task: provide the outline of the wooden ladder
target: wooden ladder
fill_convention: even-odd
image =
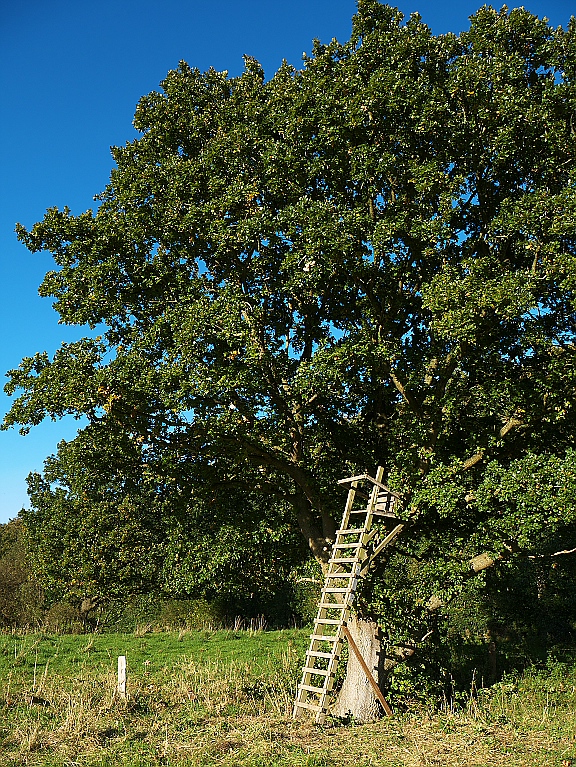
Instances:
[[[394,495],[382,484],[383,468],[379,466],[375,479],[365,474],[340,480],[339,484],[349,485],[349,490],[341,525],[336,532],[336,537],[328,564],[313,631],[293,709],[293,719],[297,718],[306,710],[314,713],[316,723],[321,724],[325,718],[343,644],[343,639],[347,638],[353,651],[359,654],[346,625],[354,599],[359,578],[367,572],[368,545],[373,542],[376,530],[371,529],[374,515],[393,517]],[[391,713],[360,655],[359,660],[387,713]],[[354,503],[357,495],[367,500],[367,505],[361,510],[354,510]],[[364,480],[373,484],[369,494],[363,493],[357,486]],[[380,551],[383,543],[387,545],[393,541],[390,533],[373,551]],[[350,527],[351,516],[361,519]],[[400,533],[398,524],[393,532]]]

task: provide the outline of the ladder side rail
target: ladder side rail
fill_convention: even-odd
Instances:
[[[297,718],[303,710],[316,710],[316,723],[322,723],[327,710],[326,700],[332,689],[343,641],[342,627],[348,616],[350,601],[346,599],[333,607],[324,602],[324,589],[329,588],[329,574],[337,578],[341,569],[339,564],[329,563],[318,611],[302,674],[302,678],[298,688],[293,710],[293,719]],[[319,647],[325,642],[330,642],[332,646],[330,653],[318,655]],[[348,516],[354,500],[354,489],[349,494],[345,512]],[[339,611],[338,619],[327,617],[335,608]],[[325,669],[317,666],[317,660],[327,661]],[[350,578],[346,596],[347,596],[352,582],[351,573],[343,573]],[[322,686],[317,680],[319,676],[323,679]]]
[[[378,486],[381,482],[383,477],[384,469],[383,467],[379,466],[377,470],[376,479],[377,484],[374,484],[370,495],[370,499],[366,511],[366,518],[364,526],[364,532],[368,532],[371,528],[373,516],[377,506],[380,491]]]
[[[350,486],[348,493],[344,511],[342,519],[341,529],[347,527],[349,522],[350,514],[352,510],[356,494],[357,489],[358,481],[353,481]]]

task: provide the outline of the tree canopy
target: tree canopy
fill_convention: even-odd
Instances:
[[[5,388],[18,396],[4,423],[29,428],[48,416],[85,415],[90,424],[48,464],[46,476],[31,478],[32,508],[23,518],[37,537],[78,490],[93,510],[109,498],[131,528],[166,541],[190,509],[200,509],[203,520],[235,499],[225,512],[247,539],[265,517],[268,532],[250,544],[265,550],[282,525],[299,528],[319,562],[327,559],[342,501],[334,486],[339,477],[381,464],[411,523],[392,558],[376,571],[364,598],[367,611],[385,580],[382,571],[418,574],[413,596],[383,595],[389,609],[420,611],[432,592],[450,597],[468,579],[471,558],[484,552],[491,564],[515,554],[550,564],[557,553],[576,547],[576,454],[574,450],[576,359],[576,22],[556,30],[524,9],[479,9],[466,32],[435,36],[416,13],[405,21],[398,10],[371,0],[359,0],[350,42],[317,43],[299,71],[285,63],[267,80],[258,62],[246,56],[243,75],[199,71],[181,62],[154,92],[140,99],[133,122],[142,136],[112,151],[116,165],[96,210],[77,215],[53,208],[31,229],[17,228],[29,251],[50,250],[56,265],[39,288],[42,296],[52,296],[63,323],[89,325],[98,335],[65,345],[51,358],[44,352],[24,359]]]

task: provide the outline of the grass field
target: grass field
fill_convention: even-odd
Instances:
[[[372,725],[347,725],[332,720],[320,728],[307,721],[291,722],[290,715],[293,695],[307,641],[306,630],[266,632],[209,631],[61,636],[41,635],[0,635],[0,767],[21,765],[53,767],[185,767],[337,767],[344,766],[419,767],[423,765],[543,767],[576,767],[576,667],[559,662],[481,691],[456,711],[435,711],[419,706]],[[120,700],[115,692],[117,655],[127,655],[129,700]]]

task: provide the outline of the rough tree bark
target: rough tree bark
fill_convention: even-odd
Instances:
[[[356,722],[370,722],[379,719],[382,715],[382,707],[377,699],[364,671],[354,653],[350,650],[348,660],[345,679],[337,699],[331,708],[330,713],[338,717],[353,717]],[[377,623],[352,616],[347,623],[348,628],[359,650],[379,687],[383,689],[386,676],[385,655],[382,646],[381,631]]]

